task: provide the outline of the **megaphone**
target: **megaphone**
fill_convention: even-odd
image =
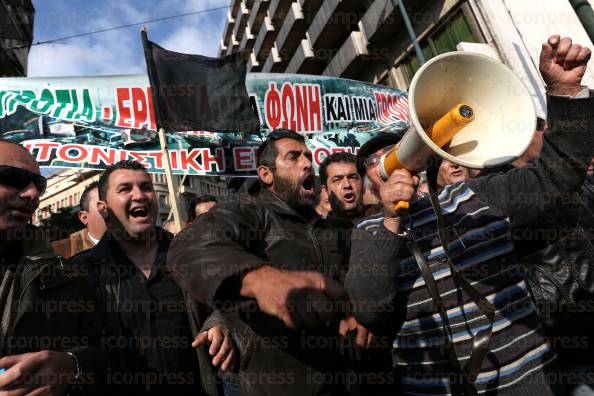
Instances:
[[[422,66],[414,76],[409,89],[409,107],[410,127],[396,147],[382,157],[379,170],[385,179],[396,169],[403,168],[414,174],[424,169],[427,159],[431,156],[436,155],[455,164],[474,169],[497,167],[515,160],[528,148],[536,128],[536,110],[529,91],[518,77],[502,63],[480,54],[465,52],[449,52],[433,58]]]

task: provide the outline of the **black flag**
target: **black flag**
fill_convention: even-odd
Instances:
[[[260,131],[259,118],[251,106],[249,97],[245,86],[246,74],[246,63],[243,52],[220,58],[211,58],[203,56],[179,53],[166,50],[147,39],[146,32],[142,30],[142,36],[149,79],[152,88],[157,126],[170,132],[175,131],[202,130],[220,132],[256,132]]]

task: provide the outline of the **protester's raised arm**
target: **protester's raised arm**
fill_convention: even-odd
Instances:
[[[574,44],[567,38],[560,40],[558,36],[551,36],[541,51],[540,68],[543,78],[547,85],[548,113],[547,120],[549,128],[544,132],[543,147],[539,157],[532,165],[519,169],[513,169],[504,174],[492,175],[469,180],[468,185],[488,204],[499,208],[509,216],[513,216],[517,225],[535,216],[549,205],[579,189],[585,176],[585,171],[592,155],[594,147],[594,99],[586,88],[580,84],[591,54],[589,49]]]

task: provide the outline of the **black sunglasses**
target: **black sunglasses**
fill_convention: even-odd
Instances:
[[[20,168],[6,165],[0,165],[0,184],[9,187],[17,189],[19,191],[25,190],[32,182],[39,191],[40,195],[44,194],[47,184],[47,179],[39,174]]]

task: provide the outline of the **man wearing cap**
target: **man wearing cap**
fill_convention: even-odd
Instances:
[[[374,332],[392,332],[394,364],[403,394],[443,394],[552,395],[564,385],[555,365],[555,354],[544,337],[541,322],[530,299],[527,287],[514,253],[510,231],[510,216],[518,222],[530,220],[552,202],[581,187],[594,143],[594,99],[581,83],[591,51],[573,43],[570,39],[552,35],[541,51],[540,72],[547,85],[549,128],[545,133],[541,155],[532,166],[477,178],[444,187],[440,195],[414,200],[418,179],[405,170],[396,170],[379,189],[384,209],[383,217],[368,221],[353,233],[351,260],[346,285],[355,307],[354,318]],[[395,212],[395,203],[408,200],[411,204],[408,213]],[[432,166],[428,171],[433,189],[437,170]]]

